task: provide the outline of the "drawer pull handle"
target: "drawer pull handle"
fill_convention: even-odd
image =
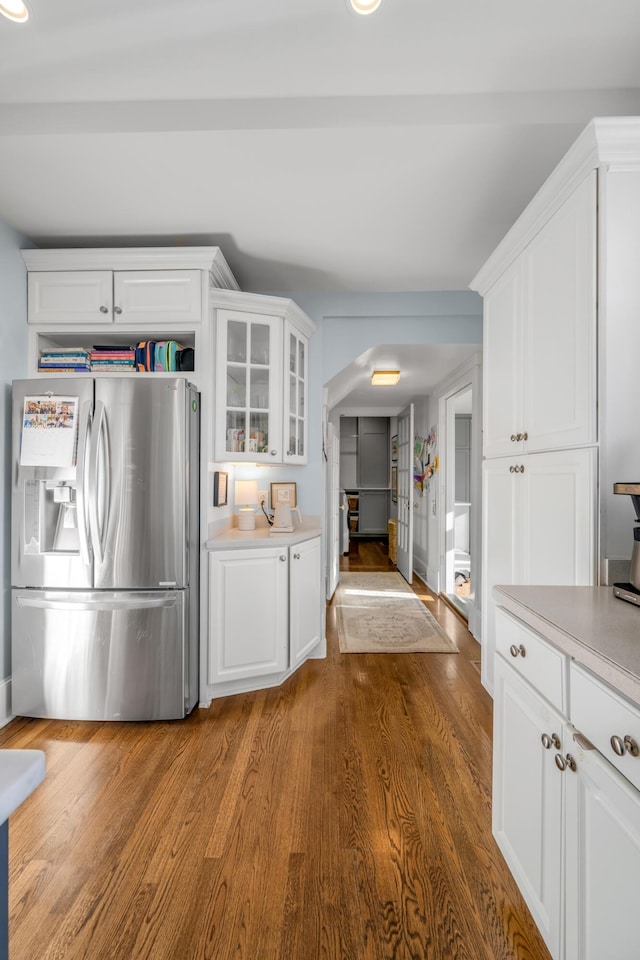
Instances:
[[[526,649],[522,643],[517,647],[515,643],[510,646],[510,653],[512,657],[516,658],[519,656],[526,657]]]
[[[561,746],[561,742],[557,734],[553,733],[550,735],[543,733],[541,736],[541,740],[542,744],[545,749],[550,749],[553,745],[556,750],[560,750]]]
[[[622,738],[614,734],[610,739],[611,748],[616,755],[622,758],[627,752],[633,757],[638,757],[640,753],[640,749],[636,740],[630,736],[627,735]]]
[[[555,756],[555,763],[558,769],[563,773],[567,768],[574,772],[577,770],[577,765],[575,760],[571,754],[568,753],[565,758],[559,752]]]

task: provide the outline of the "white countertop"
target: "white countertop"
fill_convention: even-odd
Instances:
[[[39,750],[0,749],[0,823],[6,821],[9,817],[37,787],[43,781],[45,774],[45,754]]]
[[[231,548],[241,548],[264,547],[274,545],[281,545],[288,546],[321,535],[321,528],[316,518],[303,519],[302,523],[297,523],[294,519],[294,531],[290,533],[270,534],[271,529],[263,519],[259,517],[255,531],[243,531],[235,527],[229,528],[206,542],[206,550],[219,550]]]
[[[614,597],[610,586],[595,587],[581,586],[500,586],[495,587],[495,595],[498,603],[541,634],[558,648],[586,666],[595,674],[640,706],[640,607]]]

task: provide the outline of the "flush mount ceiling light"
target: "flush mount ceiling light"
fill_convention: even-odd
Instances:
[[[363,15],[367,15],[373,13],[380,6],[381,0],[345,0],[350,8],[357,13]]]
[[[371,385],[391,386],[397,384],[400,378],[400,371],[394,370],[377,370],[372,373],[371,380]]]
[[[3,0],[0,3],[0,13],[9,19],[16,22],[24,22],[28,20],[29,14],[27,7],[22,0]]]

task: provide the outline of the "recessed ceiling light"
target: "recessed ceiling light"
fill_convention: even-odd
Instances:
[[[367,15],[372,13],[380,6],[381,0],[348,0],[351,7],[356,13],[363,15]]]
[[[372,373],[371,380],[371,385],[380,385],[391,386],[397,384],[400,378],[400,371],[394,370],[377,370]]]
[[[29,15],[28,9],[22,0],[3,0],[0,3],[0,13],[9,19],[16,22],[24,22],[28,19]]]

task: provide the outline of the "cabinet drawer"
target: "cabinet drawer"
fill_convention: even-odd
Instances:
[[[633,756],[635,743],[640,749],[640,709],[582,667],[572,661],[570,669],[570,715],[572,724],[631,782],[640,790],[640,756]],[[612,738],[618,738],[617,747],[624,750],[623,756],[617,755],[612,745]]]
[[[496,648],[509,663],[538,690],[540,694],[565,715],[567,711],[567,678],[568,658],[545,640],[499,606],[496,610],[495,627]]]

